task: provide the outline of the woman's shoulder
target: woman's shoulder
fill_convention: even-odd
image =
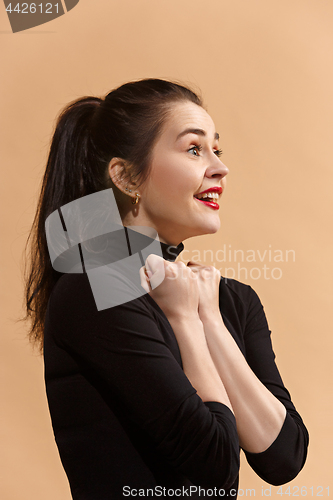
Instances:
[[[53,311],[68,309],[69,308],[76,309],[76,307],[86,308],[90,309],[93,304],[93,296],[91,292],[91,288],[86,274],[80,273],[70,273],[66,274],[62,274],[52,289],[49,299],[48,307]]]
[[[148,315],[152,315],[151,306],[147,298],[146,292],[142,289],[141,291],[133,286],[126,284],[126,294],[124,291],[124,284],[117,275],[112,276],[112,280],[108,286],[101,287],[99,290],[94,289],[94,285],[86,273],[70,274],[63,274],[54,286],[50,295],[48,307],[50,315],[54,317],[60,315],[62,320],[67,319],[69,321],[75,318],[80,321],[98,321],[107,318],[110,320],[114,317],[121,315],[126,318],[126,314],[135,313]],[[101,308],[101,299],[103,302]],[[105,297],[103,300],[103,293]]]
[[[222,293],[223,295],[228,296],[233,300],[242,304],[247,305],[254,301],[260,300],[257,294],[253,288],[249,285],[234,279],[228,278],[221,276],[220,283],[220,294]]]
[[[225,316],[232,318],[234,318],[234,322],[241,323],[244,331],[249,328],[254,322],[257,326],[259,323],[267,328],[267,321],[262,303],[256,291],[249,285],[236,280],[223,277],[221,277],[220,284],[220,292],[219,296],[220,304],[220,309]]]

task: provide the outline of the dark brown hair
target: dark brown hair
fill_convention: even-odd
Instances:
[[[107,188],[106,175],[108,164],[113,157],[118,157],[126,161],[131,167],[131,177],[141,183],[148,177],[152,149],[158,138],[170,111],[172,102],[190,101],[202,107],[202,101],[195,93],[185,86],[169,81],[157,79],[146,79],[127,83],[112,91],[103,99],[96,97],[85,97],[69,104],[59,116],[53,136],[35,217],[27,242],[30,246],[26,276],[25,299],[26,315],[23,319],[32,321],[28,338],[42,350],[44,322],[50,293],[61,274],[53,269],[49,256],[45,231],[45,221],[50,214],[64,205],[79,198]]]

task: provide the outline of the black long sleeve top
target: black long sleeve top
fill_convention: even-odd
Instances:
[[[228,407],[218,402],[202,402],[183,371],[181,358],[175,335],[164,313],[148,294],[118,306],[97,311],[87,274],[62,274],[51,293],[46,316],[44,352],[46,389],[53,428],[62,463],[69,479],[72,495],[75,500],[104,500],[125,498],[132,492],[154,498],[167,497],[168,488],[178,497],[204,498],[204,489],[214,489],[216,497],[228,494],[235,497],[238,485],[239,447],[235,417]],[[295,408],[278,372],[266,318],[260,300],[251,287],[234,280],[220,278],[220,310],[225,324],[257,377],[286,406],[287,414],[279,435],[268,449],[258,454],[245,452],[249,464],[262,479],[274,485],[283,484],[293,479],[303,467],[307,455],[308,434],[303,422]],[[182,244],[172,248],[162,242],[163,257],[173,262],[183,248]]]

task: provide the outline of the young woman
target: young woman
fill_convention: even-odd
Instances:
[[[175,261],[188,237],[218,232],[220,224],[218,203],[224,189],[228,168],[221,162],[217,131],[199,97],[186,87],[165,80],[148,79],[126,84],[112,91],[103,99],[87,97],[70,104],[60,115],[53,138],[35,221],[31,271],[27,285],[27,311],[32,320],[31,336],[44,350],[46,388],[55,437],[63,465],[69,480],[73,498],[79,500],[121,499],[128,496],[201,498],[208,497],[237,496],[240,447],[244,451],[250,465],[262,479],[276,486],[294,479],[305,463],[308,443],[308,433],[285,388],[275,364],[268,326],[260,300],[251,287],[231,279],[222,279],[216,268]],[[111,187],[121,217],[122,231],[110,232],[103,248],[103,261],[89,267],[80,246],[81,271],[59,272],[52,267],[45,228],[48,216],[59,213],[59,227],[70,237],[66,210],[75,200],[106,194]],[[138,292],[136,296],[119,299],[117,306],[98,306],[92,283],[100,284],[107,269],[116,277],[111,288],[104,287],[102,297],[120,297],[127,285]],[[141,269],[136,268],[140,285],[119,279],[118,269],[141,252]],[[144,253],[155,240],[140,228],[147,228],[158,233],[161,252]],[[95,227],[105,217],[91,213],[90,220]],[[135,253],[130,243],[137,234]],[[117,259],[112,246],[117,240]]]

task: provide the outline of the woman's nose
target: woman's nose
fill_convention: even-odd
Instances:
[[[209,167],[207,168],[206,175],[210,177],[217,177],[222,178],[226,176],[229,172],[229,170],[227,166],[222,163],[218,157],[214,154],[214,158]]]

